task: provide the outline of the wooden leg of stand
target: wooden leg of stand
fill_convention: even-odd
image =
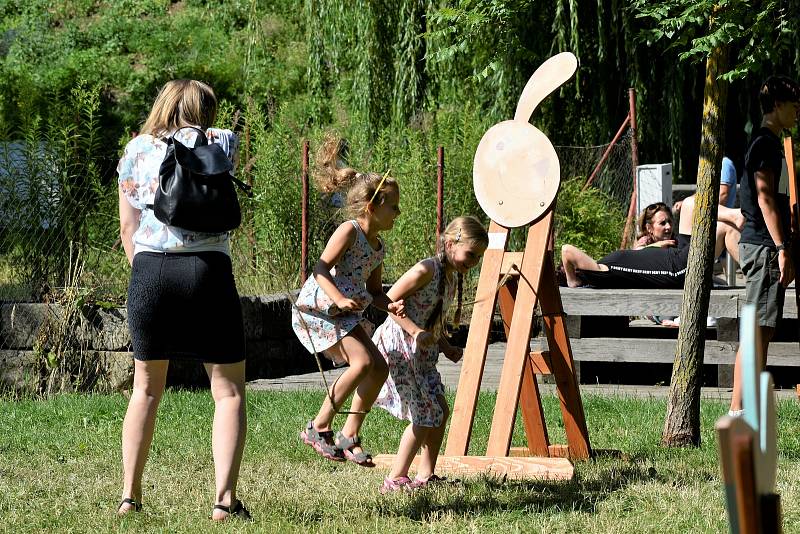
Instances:
[[[533,362],[530,358],[526,360],[523,375],[522,387],[520,393],[520,404],[528,445],[528,454],[533,456],[549,457],[549,442],[534,369]],[[516,294],[518,287],[517,279],[512,279],[499,289],[498,296],[498,301],[505,332],[507,339],[509,334],[512,321]]]
[[[520,405],[529,451],[532,456],[538,456],[549,457],[549,445],[550,445],[537,382],[531,358],[526,358],[520,395]]]
[[[509,279],[498,291],[498,302],[506,338],[508,338],[512,321],[515,302],[515,298],[518,287],[517,279]]]
[[[537,292],[548,238],[552,225],[553,215],[552,211],[530,227],[520,272],[520,279],[516,297],[513,320],[511,324],[503,367],[500,380],[487,450],[487,456],[508,456],[520,392],[524,366],[530,355],[530,335],[534,310],[538,299]]]
[[[468,336],[460,377],[452,414],[445,452],[445,456],[463,456],[467,454],[484,367],[489,335],[497,294],[497,287],[508,237],[508,230],[492,221],[489,228],[490,240],[493,248],[488,249],[484,255]]]
[[[740,434],[732,437],[732,452],[734,472],[736,483],[736,495],[739,531],[743,533],[754,533],[759,532],[760,519],[758,506],[760,503],[756,497],[757,495],[753,459],[754,438],[752,434]]]
[[[588,432],[578,384],[574,370],[574,364],[561,301],[551,257],[548,252],[540,285],[540,304],[543,316],[543,325],[547,335],[551,368],[556,381],[570,455],[574,459],[588,458],[591,454]]]

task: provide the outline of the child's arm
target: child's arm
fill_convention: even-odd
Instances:
[[[314,267],[313,275],[320,287],[333,301],[340,310],[347,311],[357,311],[361,309],[358,303],[344,296],[336,286],[330,272],[331,268],[337,264],[346,250],[355,243],[356,231],[352,224],[344,223],[337,228],[330,238],[319,260]]]
[[[447,358],[456,363],[462,359],[463,355],[463,351],[460,347],[456,347],[449,343],[446,337],[442,336],[438,341],[439,350],[444,354]]]
[[[763,216],[768,232],[776,245],[788,244],[787,237],[783,235],[783,230],[774,191],[775,177],[773,170],[763,169],[755,172],[755,181],[758,198],[758,204]],[[786,249],[781,249],[778,254],[778,262],[781,275],[780,281],[784,287],[788,286],[794,278],[794,267],[791,256]]]
[[[427,261],[421,261],[401,276],[390,289],[386,298],[400,302],[412,295],[431,281],[434,271],[434,267]],[[431,334],[413,321],[404,314],[400,316],[390,311],[392,319],[407,333],[417,339],[417,343],[423,346],[426,346],[433,342]]]
[[[376,307],[389,313],[401,317],[405,317],[404,301],[401,299],[393,300],[384,292],[382,282],[382,263],[372,271],[372,272],[367,280],[366,285],[368,292],[373,296],[373,300],[372,304]]]

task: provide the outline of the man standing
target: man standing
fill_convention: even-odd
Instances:
[[[759,99],[763,117],[761,126],[754,134],[746,155],[744,176],[740,190],[740,205],[746,220],[739,246],[741,268],[746,278],[746,303],[756,305],[756,314],[764,358],[761,367],[765,366],[769,342],[782,315],[786,288],[794,278],[794,267],[789,250],[790,226],[789,198],[785,195],[777,192],[782,166],[783,155],[780,137],[783,130],[795,127],[800,109],[800,86],[793,80],[780,76],[772,76],[765,81],[760,90]],[[736,355],[733,390],[729,414],[734,416],[742,414],[741,395],[741,346]]]

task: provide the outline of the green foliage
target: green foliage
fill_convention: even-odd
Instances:
[[[659,41],[669,41],[669,49],[677,50],[681,59],[702,60],[708,57],[713,49],[722,45],[733,46],[737,54],[732,59],[732,68],[721,77],[726,80],[740,79],[752,74],[770,73],[781,64],[791,63],[796,71],[800,65],[798,30],[800,30],[797,15],[800,10],[800,2],[793,0],[784,1],[772,0],[752,4],[748,2],[708,0],[673,0],[654,2],[647,0],[633,0],[632,5],[639,18],[645,19],[651,24],[641,32],[640,39],[650,45]]]
[[[620,229],[624,226],[626,215],[625,208],[602,191],[592,188],[582,191],[585,179],[578,178],[562,181],[558,199],[555,228],[555,250],[557,258],[560,259],[560,249],[563,244],[571,244],[581,249],[595,259],[602,257],[618,248],[621,236]]]
[[[63,286],[70,249],[75,244],[87,245],[91,241],[96,247],[105,241],[109,247],[108,212],[94,211],[99,204],[112,208],[105,202],[106,190],[101,183],[99,149],[101,139],[98,118],[100,89],[96,86],[81,82],[66,94],[52,94],[54,103],[49,106],[49,116],[44,120],[29,99],[20,100],[19,108],[28,111],[21,116],[22,122],[15,128],[6,130],[0,139],[1,169],[0,178],[2,226],[0,234],[0,248],[21,286],[13,290],[18,298],[41,298],[53,288]]]
[[[212,5],[202,0],[9,0],[0,4],[0,138],[25,141],[31,162],[40,142],[51,146],[64,190],[63,206],[71,206],[73,217],[61,221],[54,257],[59,259],[70,240],[82,243],[93,287],[105,284],[111,298],[123,296],[128,267],[118,248],[109,254],[117,238],[115,168],[123,142],[140,126],[159,87],[170,78],[193,77],[209,81],[225,104],[217,126],[236,128],[247,148],[238,172],[255,186],[256,198],[244,203],[245,225],[232,236],[238,275],[244,292],[260,292],[298,284],[299,256],[300,147],[304,137],[311,140],[312,156],[327,129],[350,140],[352,164],[362,170],[392,170],[401,182],[403,215],[388,236],[387,279],[393,278],[433,250],[434,189],[436,146],[446,147],[446,218],[479,211],[472,194],[471,167],[476,143],[490,125],[512,116],[520,91],[533,70],[550,55],[568,49],[580,57],[577,77],[543,102],[531,120],[557,145],[593,145],[607,142],[628,112],[626,86],[637,87],[640,161],[672,161],[679,179],[692,182],[696,166],[696,122],[700,99],[698,67],[675,61],[682,42],[699,50],[712,43],[685,29],[699,26],[709,13],[708,2],[678,10],[685,2],[634,3],[632,9],[618,0],[591,3],[564,0],[545,6],[533,0],[467,0],[451,1],[233,0]],[[766,46],[756,37],[743,44],[741,56],[784,58],[793,41],[794,19],[774,1],[741,18],[743,39],[765,30],[777,44]],[[619,232],[617,223],[589,225],[563,205],[595,201],[579,196],[559,203],[560,232],[574,242],[604,253],[615,241],[600,231]],[[310,260],[313,264],[339,216],[319,194],[312,198]],[[18,254],[49,238],[19,234],[8,248]],[[635,36],[655,28],[674,36],[675,46],[653,33],[648,48],[635,46]],[[717,39],[734,39],[740,29],[731,16],[723,22]],[[65,270],[34,263],[28,279]],[[680,27],[663,29],[658,22],[681,16]],[[724,12],[744,13],[735,3],[721,2]],[[18,269],[4,255],[3,271]]]

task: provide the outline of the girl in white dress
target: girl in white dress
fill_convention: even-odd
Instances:
[[[369,336],[371,325],[361,315],[368,304],[405,317],[402,300],[393,302],[383,290],[381,277],[385,246],[378,233],[391,229],[399,213],[399,188],[397,182],[386,175],[358,172],[351,168],[338,168],[341,140],[331,138],[325,142],[318,157],[320,171],[317,176],[318,185],[323,192],[332,193],[342,189],[347,189],[346,208],[354,218],[343,223],[334,231],[313,271],[301,290],[292,311],[292,326],[301,343],[312,353],[321,353],[336,363],[348,363],[349,367],[333,385],[317,416],[309,422],[300,434],[300,439],[325,458],[336,461],[349,460],[363,466],[373,466],[371,456],[361,448],[359,432],[364,420],[388,374],[386,363]],[[335,436],[331,426],[334,417],[349,396],[355,392],[345,426]]]
[[[387,293],[390,298],[404,300],[406,317],[391,316],[374,332],[373,341],[388,363],[390,374],[375,403],[397,417],[411,422],[403,434],[394,463],[381,488],[382,492],[417,488],[439,479],[434,472],[449,412],[440,375],[436,368],[440,352],[456,363],[462,358],[462,350],[449,344],[446,336],[445,319],[457,285],[459,295],[455,321],[460,321],[462,276],[470,269],[476,266],[488,245],[488,237],[485,229],[475,217],[458,217],[447,226],[441,237],[440,252],[437,256],[420,261],[400,278]],[[407,476],[412,460],[421,448],[422,455],[414,481]]]

